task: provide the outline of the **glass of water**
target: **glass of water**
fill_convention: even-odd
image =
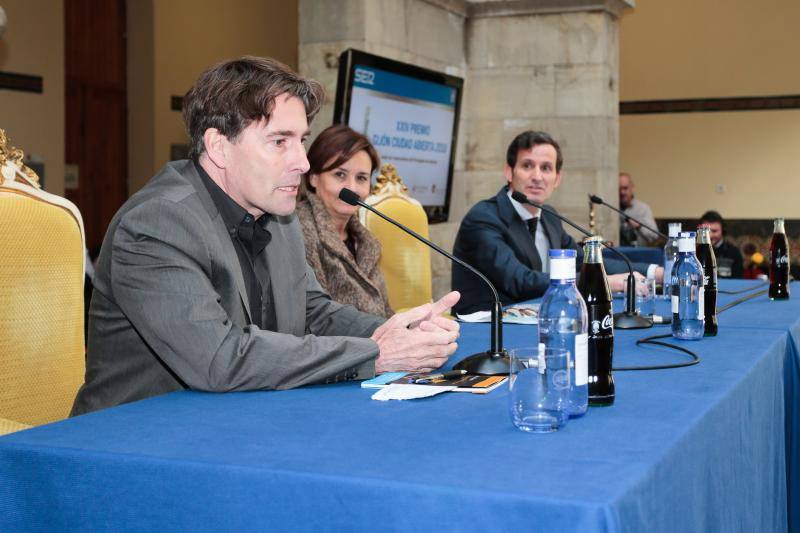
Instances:
[[[522,431],[533,433],[546,433],[556,431],[565,425],[569,417],[567,409],[570,383],[570,352],[563,348],[546,348],[542,347],[524,347],[510,350],[509,409],[513,424]]]

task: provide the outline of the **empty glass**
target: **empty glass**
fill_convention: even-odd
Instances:
[[[636,297],[635,306],[637,311],[644,316],[653,316],[655,308],[656,284],[655,279],[637,278],[636,281]],[[624,286],[624,292],[627,299],[627,283]]]
[[[525,347],[510,350],[509,408],[512,421],[516,427],[523,431],[534,433],[544,433],[556,431],[566,423],[569,416],[567,412],[570,382],[570,352],[563,348],[546,348],[542,347]]]

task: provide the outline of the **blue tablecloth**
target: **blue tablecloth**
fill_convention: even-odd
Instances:
[[[0,531],[75,529],[232,530],[245,529],[452,530],[615,531],[782,531],[787,529],[786,424],[786,375],[795,340],[782,328],[740,327],[737,322],[747,303],[720,316],[720,336],[688,344],[702,356],[701,365],[669,371],[616,373],[617,401],[613,407],[596,408],[553,435],[530,435],[517,431],[509,422],[505,387],[486,396],[452,393],[413,402],[376,402],[355,383],[308,387],[290,391],[225,394],[175,393],[0,437]],[[614,362],[625,366],[681,358],[660,348],[635,348],[635,339],[660,331],[617,331]],[[487,325],[465,325],[456,360],[488,346]],[[508,348],[535,343],[536,327],[507,325],[504,342]]]

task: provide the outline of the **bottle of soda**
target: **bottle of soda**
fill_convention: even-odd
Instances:
[[[584,258],[578,283],[578,289],[585,301],[588,314],[588,392],[590,405],[612,405],[615,398],[615,387],[612,372],[613,346],[614,339],[613,322],[612,297],[602,258],[602,237],[594,236],[587,239],[584,245]]]
[[[704,334],[704,302],[703,269],[695,255],[695,232],[681,232],[679,236],[679,254],[671,273],[672,296],[671,300],[672,314],[672,335],[677,338],[688,340],[697,340],[702,338]]]
[[[710,237],[710,226],[701,224],[698,228],[696,248],[696,256],[698,260],[703,268],[704,296],[704,336],[717,336],[718,326],[716,312],[717,288],[717,264]]]
[[[668,226],[668,238],[664,248],[664,262],[663,291],[663,298],[669,300],[671,297],[671,275],[672,269],[678,254],[678,237],[681,230],[681,223],[670,223]]]
[[[571,356],[570,387],[567,411],[572,418],[585,414],[588,406],[588,326],[586,305],[575,284],[576,272],[576,250],[550,249],[549,254],[550,276],[550,285],[543,297],[539,311],[538,327],[539,331],[539,342],[550,348],[562,348],[568,350]]]
[[[788,240],[784,230],[784,218],[776,218],[774,221],[774,231],[770,246],[770,260],[769,278],[770,282],[769,293],[769,298],[773,300],[788,299],[790,295],[789,286],[789,271],[790,265]]]

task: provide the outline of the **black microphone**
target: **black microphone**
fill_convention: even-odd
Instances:
[[[592,203],[605,206],[622,215],[628,220],[632,220],[637,223],[641,226],[655,233],[665,240],[668,240],[668,237],[657,229],[649,226],[645,224],[639,220],[626,214],[622,211],[614,206],[607,203],[601,198],[599,196],[590,194],[589,198]]]
[[[498,293],[493,285],[481,272],[404,225],[394,220],[362,201],[356,193],[346,188],[342,188],[339,193],[339,199],[350,205],[362,207],[373,213],[402,230],[459,265],[474,273],[488,285],[494,296],[495,301],[491,310],[491,346],[488,351],[474,354],[464,359],[453,367],[457,370],[465,370],[471,374],[492,375],[509,374],[509,356],[502,346],[502,305]]]
[[[627,282],[626,307],[624,312],[614,314],[614,327],[621,329],[643,329],[653,327],[653,321],[637,313],[635,305],[636,287],[633,265],[627,257],[613,247],[605,247],[623,259],[627,266],[629,271]],[[562,220],[587,236],[592,236],[591,232],[580,226],[548,207],[532,201],[525,195],[518,191],[512,191],[512,198],[518,202],[536,207]]]

